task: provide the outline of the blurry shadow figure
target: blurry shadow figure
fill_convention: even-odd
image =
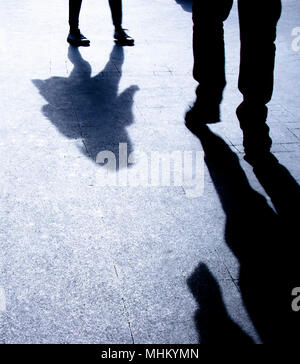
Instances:
[[[199,305],[199,308],[196,313],[195,316],[196,325],[200,335],[200,340],[201,344],[251,344],[253,343],[252,339],[243,332],[240,327],[231,320],[224,304],[222,294],[219,285],[205,264],[200,264],[188,280],[188,285],[196,300]]]
[[[261,0],[258,7],[256,1],[246,0],[238,0],[238,5],[240,25],[241,51],[239,85],[239,89],[243,96],[243,103],[237,108],[237,113],[244,135],[245,159],[252,165],[269,156],[272,143],[269,133],[269,128],[266,123],[268,114],[267,104],[272,99],[274,79],[275,45],[277,24],[281,14],[281,0]],[[228,17],[233,5],[233,0],[193,0],[193,14],[194,30],[193,34],[194,64],[194,78],[199,84],[196,92],[197,96],[194,106],[186,115],[187,128],[193,130],[199,125],[220,122],[220,105],[226,83],[225,69],[224,22]]]
[[[264,197],[252,189],[236,155],[222,139],[211,132],[208,127],[203,127],[198,136],[203,146],[206,158],[206,163],[218,194],[227,218],[225,233],[225,239],[227,244],[239,261],[240,265],[239,285],[244,304],[253,323],[263,343],[285,343],[299,342],[299,316],[291,310],[292,298],[291,293],[294,287],[299,287],[300,278],[298,257],[299,249],[298,227],[299,221],[300,187],[286,168],[273,161],[269,162],[255,172],[267,192],[271,197],[277,212],[269,206]],[[193,294],[197,298],[197,281],[189,279],[188,283]],[[199,277],[199,273],[195,273],[199,280],[203,282],[203,278]],[[216,321],[212,320],[212,327],[216,326]],[[202,327],[198,321],[198,328]],[[215,285],[210,279],[211,285]]]
[[[193,0],[176,0],[176,1],[183,9],[184,10],[188,12],[192,12],[192,8]]]
[[[91,65],[83,59],[78,49],[70,46],[68,56],[74,67],[69,78],[53,77],[45,81],[35,80],[33,82],[48,103],[42,110],[44,114],[56,127],[62,134],[71,139],[82,139],[83,143],[82,152],[95,161],[99,152],[108,150],[113,152],[118,160],[119,152],[119,143],[126,143],[128,148],[128,156],[132,151],[132,145],[129,137],[126,128],[133,123],[134,118],[132,110],[134,96],[139,87],[131,86],[122,93],[118,94],[119,83],[122,75],[122,67],[124,60],[124,50],[120,47],[114,46],[108,62],[104,70],[94,77],[91,77]]]

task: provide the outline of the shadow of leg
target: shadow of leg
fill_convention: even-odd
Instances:
[[[289,314],[287,320],[290,331],[289,335],[292,341],[296,341],[299,336],[298,331],[300,324],[300,316],[291,310],[291,293],[296,287],[300,287],[299,258],[300,254],[299,233],[298,229],[299,221],[300,193],[300,187],[288,170],[282,165],[278,163],[270,163],[262,165],[261,168],[255,168],[254,172],[257,178],[271,199],[274,206],[280,218],[281,228],[283,232],[282,241],[283,248],[281,258],[281,267],[284,267],[288,278],[286,282],[281,281],[281,293],[285,298],[285,302],[286,310]]]
[[[290,318],[291,306],[291,293],[289,289],[291,282],[291,273],[288,265],[293,261],[293,254],[289,246],[291,237],[285,231],[281,216],[275,213],[264,197],[251,188],[246,175],[242,169],[237,156],[222,139],[213,133],[207,127],[197,134],[203,146],[206,157],[206,163],[226,216],[225,241],[239,261],[240,265],[239,285],[244,304],[255,327],[263,342],[267,343],[282,342],[290,342],[294,339],[291,330],[292,326]]]

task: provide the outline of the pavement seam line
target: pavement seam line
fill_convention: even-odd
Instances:
[[[123,307],[125,315],[128,325],[129,328],[132,341],[132,344],[135,344],[134,336],[133,333],[130,318],[129,311],[128,311],[123,293],[121,298],[123,305]],[[120,280],[118,272],[115,264],[113,264],[116,276],[119,282],[120,282]],[[122,288],[121,286],[121,290],[122,292]]]

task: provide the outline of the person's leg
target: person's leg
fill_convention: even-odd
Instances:
[[[70,31],[71,33],[75,33],[79,28],[79,16],[82,3],[82,0],[69,0],[69,19]]]
[[[79,16],[81,8],[82,2],[82,0],[69,0],[69,18],[70,32],[68,36],[67,40],[71,45],[76,46],[88,46],[90,45],[90,41],[85,37],[81,33],[79,29]]]
[[[274,81],[274,70],[276,46],[275,45],[277,24],[281,14],[281,0],[263,0],[258,3],[250,1],[239,0],[239,9],[241,40],[241,60],[240,69],[239,88],[245,99],[236,111],[244,134],[244,144],[247,160],[260,158],[263,158],[265,154],[270,152],[272,141],[269,135],[269,128],[266,123],[267,119],[268,111],[267,105],[272,98]]]
[[[193,24],[194,22],[193,32],[194,70],[193,71],[194,78],[199,84],[196,92],[197,99],[193,108],[186,114],[186,119],[196,119],[203,123],[220,122],[220,115],[219,108],[223,95],[223,91],[226,85],[225,70],[224,30],[223,23],[228,17],[233,4],[233,0],[195,0],[193,6]]]
[[[194,67],[193,74],[194,78],[199,84],[196,91],[197,98],[193,107],[186,115],[186,122],[190,122],[211,123],[220,121],[220,106],[223,96],[223,92],[226,84],[225,69],[224,32],[224,22],[228,17],[233,4],[233,0],[195,0],[193,4],[193,39]]]
[[[112,16],[113,24],[116,29],[118,29],[122,28],[122,0],[109,0],[109,3],[111,11]]]
[[[134,39],[129,36],[124,30],[122,27],[122,0],[109,0],[109,3],[111,11],[112,16],[113,24],[115,28],[114,37],[117,42],[122,45],[133,45],[134,43]]]
[[[219,104],[222,100],[222,94],[226,84],[225,73],[224,28],[223,23],[228,17],[233,4],[233,0],[195,0],[193,6],[193,20],[194,24],[193,39],[194,63],[194,70],[193,72],[195,80],[200,84],[197,90],[197,96],[203,97],[208,94],[210,97],[214,97]]]

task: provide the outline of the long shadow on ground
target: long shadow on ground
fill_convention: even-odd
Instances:
[[[238,286],[246,309],[263,343],[289,343],[298,341],[299,335],[296,330],[299,326],[299,315],[292,311],[292,291],[294,287],[299,287],[300,280],[298,256],[299,239],[298,234],[300,198],[300,187],[286,168],[278,163],[273,162],[253,171],[271,198],[276,211],[271,208],[264,197],[252,189],[237,156],[221,138],[213,133],[207,128],[202,128],[198,135],[205,153],[207,166],[227,218],[225,232],[225,241],[240,263],[239,282]],[[232,322],[226,311],[219,285],[206,266],[200,263],[188,281],[189,287],[199,305],[195,318],[201,342],[208,343],[222,343],[251,342],[244,332]]]

